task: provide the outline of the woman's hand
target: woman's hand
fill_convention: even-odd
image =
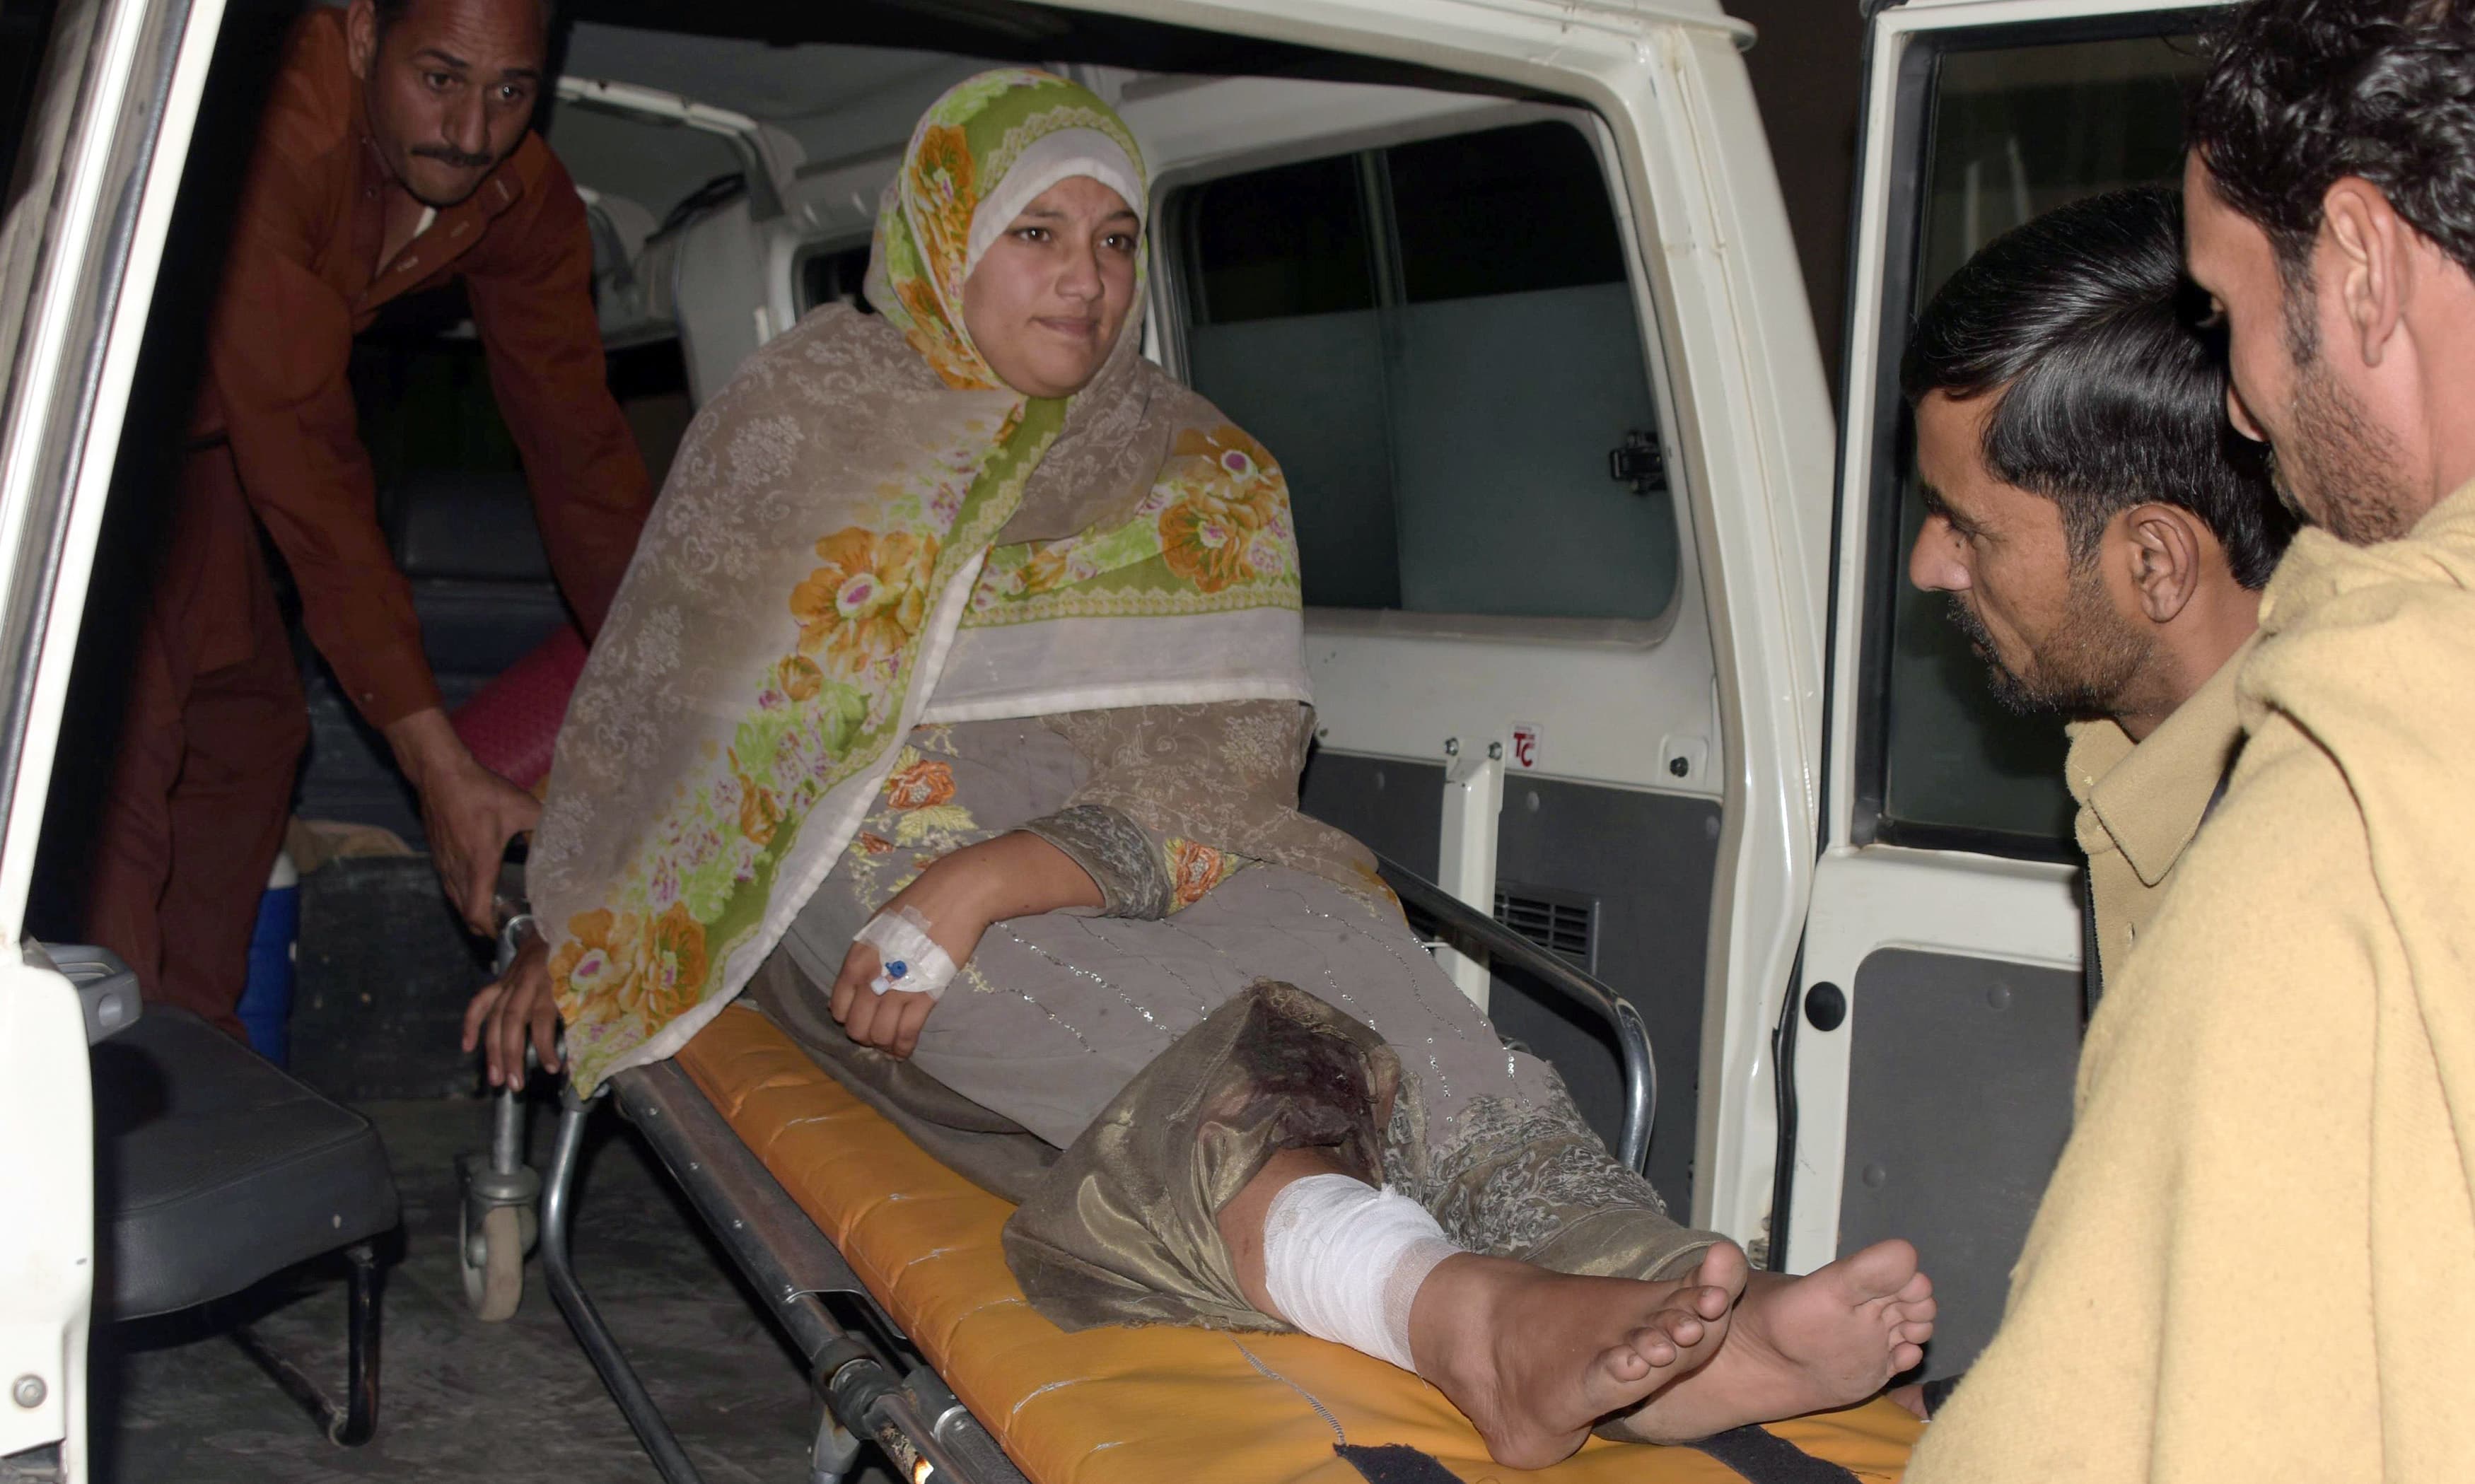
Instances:
[[[959,968],[968,961],[993,917],[989,905],[992,874],[1003,866],[968,848],[937,860],[880,911],[913,910],[925,921],[927,934]],[[874,944],[853,941],[830,994],[830,1012],[855,1043],[877,1048],[895,1058],[909,1058],[935,1001],[928,993],[894,989],[879,996],[869,985],[882,971],[881,956]]]
[[[968,963],[986,931],[995,921],[1068,908],[1103,906],[1102,891],[1072,859],[1034,835],[1013,833],[956,851],[934,862],[879,912],[908,908],[924,919],[928,936],[960,967]],[[924,992],[894,990],[879,996],[869,985],[881,971],[880,954],[872,944],[853,942],[830,993],[830,1013],[855,1043],[874,1047],[897,1058],[910,1057],[936,1000]]]
[[[548,945],[537,933],[528,936],[502,979],[480,990],[467,1006],[461,1048],[468,1054],[480,1044],[485,1050],[491,1086],[521,1087],[525,1080],[524,1048],[528,1032],[541,1067],[554,1073],[561,1070],[554,1038],[560,1019],[548,968]]]

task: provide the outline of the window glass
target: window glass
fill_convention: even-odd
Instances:
[[[0,10],[0,145],[5,145],[7,158],[14,159],[17,141],[31,107],[48,35],[53,5],[31,4]]]
[[[1376,303],[1359,160],[1351,156],[1299,163],[1207,182],[1193,189],[1191,242],[1198,324],[1220,325],[1369,309]]]
[[[1668,493],[1642,494],[1610,478],[1608,455],[1634,429],[1655,429],[1651,388],[1612,210],[1596,155],[1579,130],[1551,121],[1400,146],[1385,153],[1402,297],[1389,381],[1405,607],[1420,611],[1648,620],[1663,612],[1675,588],[1679,531]]]
[[[1597,158],[1581,133],[1560,122],[1546,122],[1424,141],[1391,149],[1385,156],[1401,257],[1403,297],[1409,304],[1625,281],[1626,275],[1618,232]]]
[[[864,298],[864,283],[870,252],[870,246],[865,243],[839,249],[826,249],[810,252],[798,260],[796,301],[801,314],[828,303],[847,303],[864,313],[874,313]]]
[[[2201,61],[2187,38],[2148,37],[1947,53],[1934,78],[1911,317],[1968,257],[2000,232],[2067,202],[2126,185],[2179,178],[2183,97]],[[1919,592],[1905,579],[1906,556],[1923,521],[1910,445],[1902,444],[1898,493],[1896,538],[1876,547],[1893,593],[1881,798],[1885,822],[1992,834],[2033,851],[2064,847],[2073,808],[2061,777],[2066,740],[2056,717],[2012,715],[1992,698],[1983,666],[1948,617],[1948,598]],[[1897,342],[1881,368],[1885,397],[1897,397]]]
[[[1194,187],[1171,209],[1170,220],[1184,223],[1189,277],[1188,360],[1194,386],[1271,450],[1288,480],[1301,549],[1305,599],[1310,605],[1383,609],[1402,607],[1397,508],[1386,412],[1385,338],[1369,235],[1364,161],[1346,155],[1217,180]]]
[[[1635,432],[1656,437],[1651,385],[1611,203],[1589,141],[1569,124],[1546,120],[1282,167],[1198,184],[1172,206],[1188,265],[1188,366],[1196,387],[1265,444],[1289,475],[1310,605],[1474,615],[1649,620],[1665,611],[1675,590],[1679,538],[1669,494],[1611,479],[1608,455]]]

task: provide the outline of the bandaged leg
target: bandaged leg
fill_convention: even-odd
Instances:
[[[1417,1291],[1437,1264],[1462,1251],[1445,1238],[1435,1219],[1416,1202],[1338,1173],[1293,1180],[1273,1199],[1264,1221],[1264,1288],[1279,1315],[1305,1333],[1341,1344],[1412,1371],[1409,1321]]]
[[[1586,1238],[1621,1226],[1620,1277],[1577,1276],[1494,1253],[1453,1253],[1403,1272],[1410,1242],[1289,1208],[1273,1218],[1286,1197],[1305,1202],[1333,1189],[1354,1204],[1377,1205],[1388,1114],[1418,1090],[1401,1080],[1397,1055],[1360,1021],[1288,985],[1263,983],[1238,996],[1158,1056],[1064,1156],[1006,1228],[1006,1254],[1037,1308],[1072,1329],[1102,1324],[1184,1323],[1242,1331],[1293,1326],[1410,1367],[1468,1417],[1493,1457],[1509,1467],[1542,1468],[1573,1452],[1600,1420],[1634,1409],[1724,1346],[1730,1307],[1745,1286],[1745,1258],[1734,1245],[1678,1230],[1674,1243],[1654,1250],[1629,1218],[1656,1211],[1572,1211],[1559,1259],[1587,1260]],[[1388,1252],[1369,1263],[1370,1278],[1336,1293],[1301,1279],[1295,1249],[1363,1244]],[[1535,1202],[1539,1188],[1515,1160],[1502,1198]],[[1402,1279],[1390,1325],[1381,1319],[1395,1276]]]
[[[1465,1252],[1447,1241],[1420,1205],[1331,1168],[1328,1150],[1295,1148],[1274,1156],[1219,1217],[1235,1268],[1261,1312],[1412,1371],[1443,1393],[1473,1423],[1496,1461],[1519,1468],[1543,1468],[1573,1452],[1599,1420],[1630,1411],[1709,1360],[1724,1344],[1728,1314],[1745,1282],[1744,1257],[1732,1245],[1714,1250],[1684,1280],[1648,1281],[1558,1274],[1519,1261]]]

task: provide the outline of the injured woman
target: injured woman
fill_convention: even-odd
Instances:
[[[695,420],[566,717],[527,878],[540,931],[466,1016],[495,1083],[521,1079],[527,1038],[551,1067],[558,1024],[576,1088],[675,1052],[743,989],[832,1073],[949,1163],[1017,1204],[1004,1250],[1032,1304],[1063,1327],[1163,1324],[1313,1333],[1413,1371],[1445,1393],[1506,1466],[1544,1467],[1602,1434],[1662,1443],[1863,1400],[1919,1359],[1935,1308],[1911,1247],[1880,1243],[1800,1279],[1752,1273],[1735,1244],[1674,1223],[1648,1181],[1608,1156],[1546,1063],[1506,1043],[1413,937],[1362,846],[1297,810],[1311,719],[1289,495],[1269,453],[1140,354],[1146,181],[1136,141],[1106,103],[1059,77],[1003,69],[958,84],[920,120],[878,216],[863,311],[827,306],[759,350]]]

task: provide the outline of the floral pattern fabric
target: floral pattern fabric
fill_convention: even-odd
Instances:
[[[858,905],[859,917],[846,924],[840,909],[822,915],[807,948],[811,961],[839,961],[848,934],[939,856],[1015,829],[1037,835],[1073,859],[1103,891],[1102,916],[1159,920],[1191,906],[1255,860],[1232,844],[1241,838],[1276,851],[1286,863],[1366,896],[1371,859],[1352,839],[1298,813],[1297,782],[1312,714],[1293,702],[1267,700],[1187,706],[1157,706],[1002,721],[925,724],[914,729],[895,758],[878,798],[821,892],[837,888]]]
[[[1296,539],[1282,474],[1270,455],[1241,429],[1226,426],[1188,428],[1176,437],[1162,478],[1124,522],[1109,529],[993,550],[970,601],[974,625],[1021,623],[1065,617],[1126,617],[1220,611],[1294,603],[1299,585]]]
[[[1352,837],[1298,811],[1298,788],[1314,724],[1311,709],[1277,700],[1080,711],[1054,717],[1045,721],[1091,764],[1091,773],[1067,804],[1107,809],[1130,820],[1149,838],[1169,889],[1161,916],[1188,907],[1250,863],[1272,862],[1388,900],[1370,853]]]

